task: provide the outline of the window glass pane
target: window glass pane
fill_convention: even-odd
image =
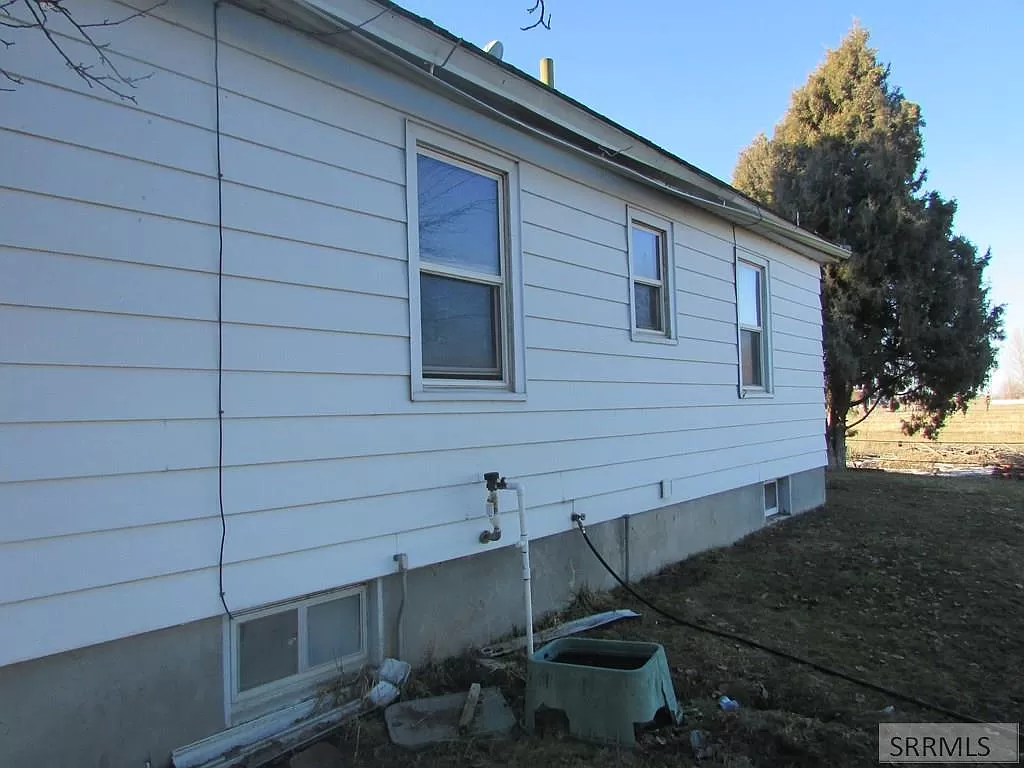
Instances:
[[[238,652],[239,656],[239,690],[243,691],[296,674],[298,670],[298,615],[295,609],[243,622],[239,626]]]
[[[500,378],[499,349],[496,329],[500,328],[499,311],[499,287],[422,273],[420,280],[422,345],[424,375],[463,375],[475,378]]]
[[[358,594],[307,607],[306,625],[307,630],[308,667],[313,667],[328,663],[339,663],[342,658],[358,653],[362,650],[361,611],[361,598]]]
[[[634,301],[636,316],[636,327],[642,329],[663,331],[661,290],[660,288],[639,283],[634,283]]]
[[[758,331],[741,330],[741,355],[742,385],[747,386],[763,386],[762,369],[762,356],[761,335]]]
[[[737,277],[740,324],[761,327],[761,269],[745,264],[740,262]]]
[[[500,274],[498,181],[494,179],[425,155],[418,155],[418,219],[420,259],[493,274]]]
[[[658,280],[662,279],[661,256],[662,246],[660,234],[645,228],[634,227],[632,231],[632,250],[634,275]]]
[[[766,511],[772,511],[777,509],[778,503],[777,483],[774,481],[764,484],[764,507]]]

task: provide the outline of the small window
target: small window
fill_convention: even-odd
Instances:
[[[768,293],[766,285],[767,275],[766,266],[742,261],[737,261],[736,274],[737,305],[739,340],[739,359],[741,394],[754,391],[769,392],[769,353],[766,303]]]
[[[298,674],[300,667],[298,657],[298,608],[238,623],[238,689],[240,693]]]
[[[630,208],[629,213],[630,225],[628,247],[630,290],[631,329],[634,341],[668,341],[674,338],[673,317],[672,242],[670,222]]]
[[[779,501],[778,482],[774,480],[764,483],[763,489],[764,493],[764,513],[766,517],[773,516],[779,512]]]
[[[361,588],[330,594],[237,617],[231,622],[233,699],[237,702],[274,694],[284,688],[295,687],[337,674],[358,664],[366,656],[365,591]]]
[[[432,395],[457,399],[462,391],[518,393],[523,392],[518,242],[517,169],[514,163],[447,136],[410,124],[408,191],[413,398]]]

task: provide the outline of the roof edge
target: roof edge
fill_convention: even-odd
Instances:
[[[548,87],[534,77],[389,0],[265,0],[271,4],[296,6],[344,29],[398,51],[436,77],[443,71],[502,101],[512,101],[543,120],[579,137],[589,147],[573,142],[574,148],[642,182],[689,200],[693,204],[781,243],[822,264],[848,258],[850,251],[792,223],[727,184],[561,92]],[[493,104],[485,105],[522,125],[522,120]],[[686,191],[694,188],[710,196],[709,200]]]

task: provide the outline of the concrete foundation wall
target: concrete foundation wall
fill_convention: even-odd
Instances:
[[[0,765],[4,768],[144,768],[147,758],[155,768],[168,764],[170,750],[223,729],[222,620],[218,617],[0,668]]]
[[[223,677],[223,623],[215,618],[0,668],[0,765],[4,768],[142,768],[149,759],[155,768],[167,765],[170,751],[224,728]],[[524,626],[523,597],[517,530],[505,530],[501,549],[410,571],[404,611],[404,657],[414,663],[451,656]],[[587,527],[594,545],[621,575],[635,580],[705,549],[730,544],[764,525],[762,486],[754,485]],[[614,587],[612,577],[600,566],[576,529],[530,542],[535,617],[564,607],[582,587],[598,590]],[[825,496],[824,469],[790,476],[792,512],[798,513],[821,505]],[[396,624],[401,598],[401,580],[395,575],[383,580],[384,652],[397,656]],[[371,648],[376,647],[376,606],[371,599],[368,614]]]
[[[514,545],[518,531],[506,530],[501,549],[412,571],[408,575],[408,592],[404,614],[404,657],[415,663],[454,655],[470,647],[483,645],[525,623],[519,550]],[[635,580],[701,551],[730,544],[764,525],[762,485],[756,484],[644,513],[627,516],[587,528],[589,535],[603,556],[624,577]],[[531,541],[532,585],[535,617],[564,607],[583,586],[596,590],[613,588],[615,582],[597,561],[576,530]],[[798,513],[822,505],[825,493],[824,470],[820,468],[790,476],[792,513]],[[396,653],[397,608],[401,600],[401,583],[397,575],[384,579],[386,646],[389,653]]]
[[[793,514],[810,510],[824,505],[826,500],[825,469],[820,468],[791,475],[789,479],[790,485],[790,496]]]

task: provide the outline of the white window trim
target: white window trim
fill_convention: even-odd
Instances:
[[[264,713],[277,704],[285,705],[313,690],[317,684],[336,676],[342,671],[355,670],[369,659],[367,619],[367,592],[364,585],[316,594],[302,599],[283,602],[245,612],[236,613],[230,621],[225,616],[224,669],[227,723],[238,722]],[[360,597],[360,652],[307,670],[301,670],[297,674],[244,691],[239,691],[239,644],[241,624],[258,618],[294,610],[298,611],[298,647],[296,651],[301,662],[305,657],[308,641],[306,634],[306,609],[315,605],[355,595]]]
[[[447,133],[406,120],[406,163],[411,375],[411,397],[413,401],[526,400],[526,392],[520,199],[519,166],[515,159]],[[503,377],[500,381],[425,378],[423,372],[421,310],[419,285],[421,268],[419,255],[417,154],[422,149],[457,165],[478,166],[480,171],[504,177],[506,184],[501,196],[504,200],[503,243],[505,286],[502,308],[502,331]],[[437,267],[431,263],[429,271],[441,274],[458,272],[457,268]]]
[[[788,517],[792,514],[791,476],[782,476],[763,481],[762,486],[762,502],[763,500],[763,485],[774,482],[776,486],[776,507],[773,513],[766,508],[764,518],[774,522],[780,519]]]
[[[772,347],[771,274],[769,261],[758,255],[744,250],[742,254],[737,246],[734,250],[734,281],[736,304],[737,378],[739,397],[743,399],[768,398],[774,397]],[[740,320],[740,287],[739,272],[742,262],[762,270],[761,289],[761,336],[762,386],[751,386],[743,384],[742,359],[742,331],[745,327]]]
[[[669,344],[678,345],[677,333],[674,245],[673,221],[633,206],[627,206],[627,246],[629,313],[630,332],[632,341],[639,342]],[[634,224],[646,228],[664,232],[665,242],[665,251],[663,255],[663,289],[665,294],[664,311],[666,328],[661,332],[637,327],[636,316],[634,282],[654,285],[652,281],[634,275],[633,241],[632,232]]]

